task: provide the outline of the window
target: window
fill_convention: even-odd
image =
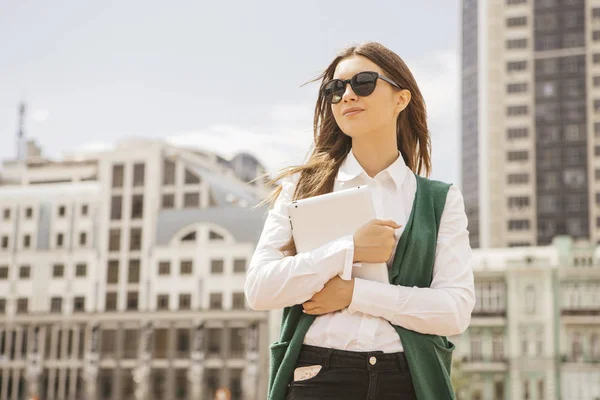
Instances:
[[[476,333],[472,333],[474,334],[471,334],[471,342],[470,340],[471,348],[471,360],[474,361],[480,361],[483,359],[482,356],[482,339],[480,335]]]
[[[1,245],[2,249],[7,249],[9,246],[9,240],[8,236],[2,236],[1,241]]]
[[[169,295],[167,294],[161,294],[157,295],[157,309],[160,310],[165,310],[169,308]]]
[[[79,245],[83,247],[87,245],[87,234],[85,232],[81,232],[79,236]]]
[[[87,265],[84,263],[79,263],[77,264],[76,265],[76,271],[75,276],[78,277],[85,277],[87,274]]]
[[[26,298],[18,298],[17,301],[17,314],[21,314],[29,312],[28,311],[28,299]]]
[[[573,333],[572,338],[571,349],[572,353],[572,357],[574,361],[579,361],[582,359],[583,355],[583,348],[582,337],[580,333],[576,332],[577,333]]]
[[[131,251],[136,250],[140,250],[141,248],[142,234],[141,228],[131,228],[130,233],[130,249]]]
[[[245,307],[245,295],[242,291],[237,293],[233,293],[232,298],[232,309],[244,309]]]
[[[592,11],[592,19],[596,20],[599,19],[600,19],[600,8],[593,8]]]
[[[493,360],[498,361],[503,361],[504,357],[504,337],[502,333],[497,333],[493,335],[492,342],[492,354]]]
[[[190,275],[192,274],[193,266],[193,262],[190,260],[182,260],[180,264],[180,274],[183,275]]]
[[[592,35],[593,41],[597,41],[600,40],[600,30],[596,30],[592,32]]]
[[[494,382],[494,400],[503,400],[505,399],[504,390],[504,383],[501,381],[498,381]]]
[[[526,312],[529,314],[534,314],[536,311],[536,305],[535,290],[533,286],[529,284],[525,290],[525,300]]]
[[[162,199],[162,208],[165,209],[170,209],[174,208],[174,194],[163,194]]]
[[[224,260],[221,259],[211,260],[211,273],[216,274],[222,274],[224,269]]]
[[[600,335],[597,333],[593,333],[591,336],[590,342],[591,352],[591,356],[593,360],[597,360],[600,359]]]
[[[523,196],[512,196],[508,198],[508,207],[511,208],[521,208],[528,207],[530,204],[529,197]]]
[[[128,283],[139,283],[140,277],[140,260],[138,259],[130,259],[129,262],[128,279]]]
[[[184,242],[194,242],[196,239],[196,232],[194,231],[189,233],[183,237],[182,237],[181,241]]]
[[[124,166],[121,164],[114,164],[112,170],[112,187],[115,188],[119,188],[123,187]]]
[[[508,223],[508,227],[509,231],[522,230],[529,230],[529,220],[509,220]]]
[[[81,216],[87,216],[89,211],[89,206],[84,204],[84,205],[81,206]]]
[[[523,399],[526,400],[530,400],[531,398],[530,388],[529,381],[524,381],[523,384]]]
[[[53,278],[64,277],[64,264],[56,264],[54,265],[53,266],[53,275],[52,273]]]
[[[60,313],[62,310],[62,298],[60,297],[52,297],[51,300],[50,312],[55,313]]]
[[[542,379],[538,379],[538,384],[537,382],[538,387],[537,392],[538,390],[538,399],[540,400],[544,400],[545,398],[545,389],[544,380]]]
[[[163,261],[159,262],[158,274],[161,275],[169,275],[170,273],[170,262],[166,261]]]
[[[85,310],[85,297],[81,296],[75,296],[73,302],[73,311],[76,312],[84,312]]]
[[[27,219],[31,219],[33,215],[33,211],[32,207],[27,207],[25,211],[25,218]]]
[[[186,358],[189,356],[190,346],[190,333],[189,329],[177,329],[177,351],[179,358]]]
[[[58,211],[58,216],[62,218],[63,217],[66,215],[66,207],[64,206],[59,206]]]
[[[6,299],[4,298],[0,298],[0,314],[5,314],[6,312]],[[1,336],[0,339],[0,344],[3,338]],[[1,355],[1,351],[0,353]]]
[[[510,116],[516,116],[527,115],[528,113],[528,106],[524,105],[520,105],[516,106],[508,106],[507,109],[507,115]]]
[[[10,218],[11,213],[11,209],[7,208],[3,210],[3,219],[5,220],[9,220]]]
[[[508,94],[509,93],[526,93],[528,89],[528,87],[527,83],[511,83],[513,84],[508,84],[506,88]]]
[[[141,163],[138,163],[133,165],[133,186],[136,187],[143,186],[144,184],[145,176],[145,165]]]
[[[196,184],[200,183],[200,178],[194,173],[186,169],[185,174],[185,183],[188,184]]]
[[[179,309],[182,310],[187,310],[191,308],[191,294],[180,294],[179,297]]]
[[[223,236],[211,230],[209,233],[209,240],[223,240],[224,238]]]
[[[199,200],[200,198],[199,193],[185,193],[184,196],[184,207],[187,208],[198,208],[199,206]]]
[[[110,260],[109,262],[108,260],[107,271],[107,283],[110,284],[114,284],[118,283],[119,267],[119,261],[117,260]]]
[[[117,309],[117,293],[115,292],[107,292],[105,298],[105,310],[108,311],[116,311]]]
[[[8,265],[4,265],[0,266],[0,280],[7,280],[8,278]]]
[[[109,230],[109,251],[119,251],[120,249],[120,241],[121,233],[120,229],[116,228],[117,229],[114,228]]]
[[[507,160],[510,161],[527,161],[528,159],[528,152],[527,150],[523,150],[521,151],[509,151],[507,154]]]
[[[536,342],[536,353],[538,357],[544,356],[543,355],[544,348],[543,345],[543,341],[544,337],[543,336],[543,332],[539,331],[538,333],[537,331]]]
[[[506,41],[506,48],[509,49],[522,49],[527,48],[527,39],[523,38],[521,39],[510,39]]]
[[[528,128],[524,127],[520,128],[509,128],[507,132],[508,139],[511,139],[524,138],[528,137]]]
[[[208,347],[207,351],[210,356],[220,355],[221,352],[223,336],[222,329],[218,328],[207,328],[207,347]]]
[[[138,294],[137,290],[132,292],[128,292],[127,295],[127,310],[137,310],[138,306]]]
[[[527,69],[527,61],[514,61],[512,62],[508,62],[507,65],[507,72],[524,71]]]
[[[169,160],[165,160],[163,166],[163,185],[171,185],[175,184],[175,178],[176,166],[174,162]]]
[[[212,309],[222,309],[222,293],[211,293],[209,299],[209,308]]]
[[[234,327],[236,328],[231,328],[230,335],[230,356],[234,358],[242,358],[244,351],[244,342],[245,328]]]
[[[30,269],[31,269],[29,265],[21,265],[19,269],[19,278],[22,279],[29,279],[30,277]]]
[[[112,196],[111,201],[111,220],[120,220],[122,217],[122,196],[118,195],[120,196]]]
[[[528,17],[525,16],[521,17],[517,17],[507,18],[506,21],[506,26],[509,27],[515,27],[526,26],[527,24],[527,18]]]
[[[246,271],[246,259],[234,259],[234,263],[233,270],[234,273],[245,273]]]
[[[509,5],[527,4],[527,0],[506,0],[506,4]]]
[[[139,219],[143,217],[143,195],[135,195],[132,197],[132,201],[131,218],[134,219]]]
[[[59,249],[60,248],[64,246],[64,234],[62,233],[58,233],[56,236],[56,245]]]

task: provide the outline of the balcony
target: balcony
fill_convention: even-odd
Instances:
[[[564,324],[573,325],[589,325],[600,324],[600,308],[563,308],[560,313],[561,315],[560,322]]]
[[[462,364],[460,368],[464,372],[471,372],[475,373],[486,372],[508,372],[508,359],[504,356],[480,356],[468,355],[470,356],[465,356],[460,359]]]

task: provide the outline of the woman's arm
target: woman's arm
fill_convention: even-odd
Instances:
[[[429,288],[407,287],[365,280],[356,278],[354,282],[353,298],[347,310],[351,313],[357,311],[384,318],[396,325],[422,333],[449,336],[464,332],[469,325],[475,301],[474,281],[472,267],[470,262],[472,253],[469,241],[469,236],[463,198],[459,190],[453,184],[449,190],[439,228],[432,282]]]
[[[248,268],[244,290],[250,307],[256,310],[277,309],[303,303],[324,287],[325,283],[338,274],[345,280],[350,280],[354,254],[353,235],[348,235],[330,242],[313,251],[286,257],[279,249],[288,242],[292,235],[286,203],[291,202],[299,177],[299,172],[282,180],[282,190],[273,207],[268,213],[262,233]]]

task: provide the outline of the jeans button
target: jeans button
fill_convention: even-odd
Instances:
[[[371,365],[375,365],[377,361],[376,357],[372,356],[371,358],[370,356],[369,362]]]

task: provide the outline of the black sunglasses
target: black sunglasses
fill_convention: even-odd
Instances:
[[[356,95],[363,97],[370,95],[375,90],[377,79],[382,79],[398,89],[401,89],[400,86],[388,78],[373,71],[365,71],[358,73],[351,78],[346,80],[336,79],[331,80],[322,85],[321,90],[326,101],[331,104],[337,104],[342,98],[347,84],[350,83],[353,90]]]

